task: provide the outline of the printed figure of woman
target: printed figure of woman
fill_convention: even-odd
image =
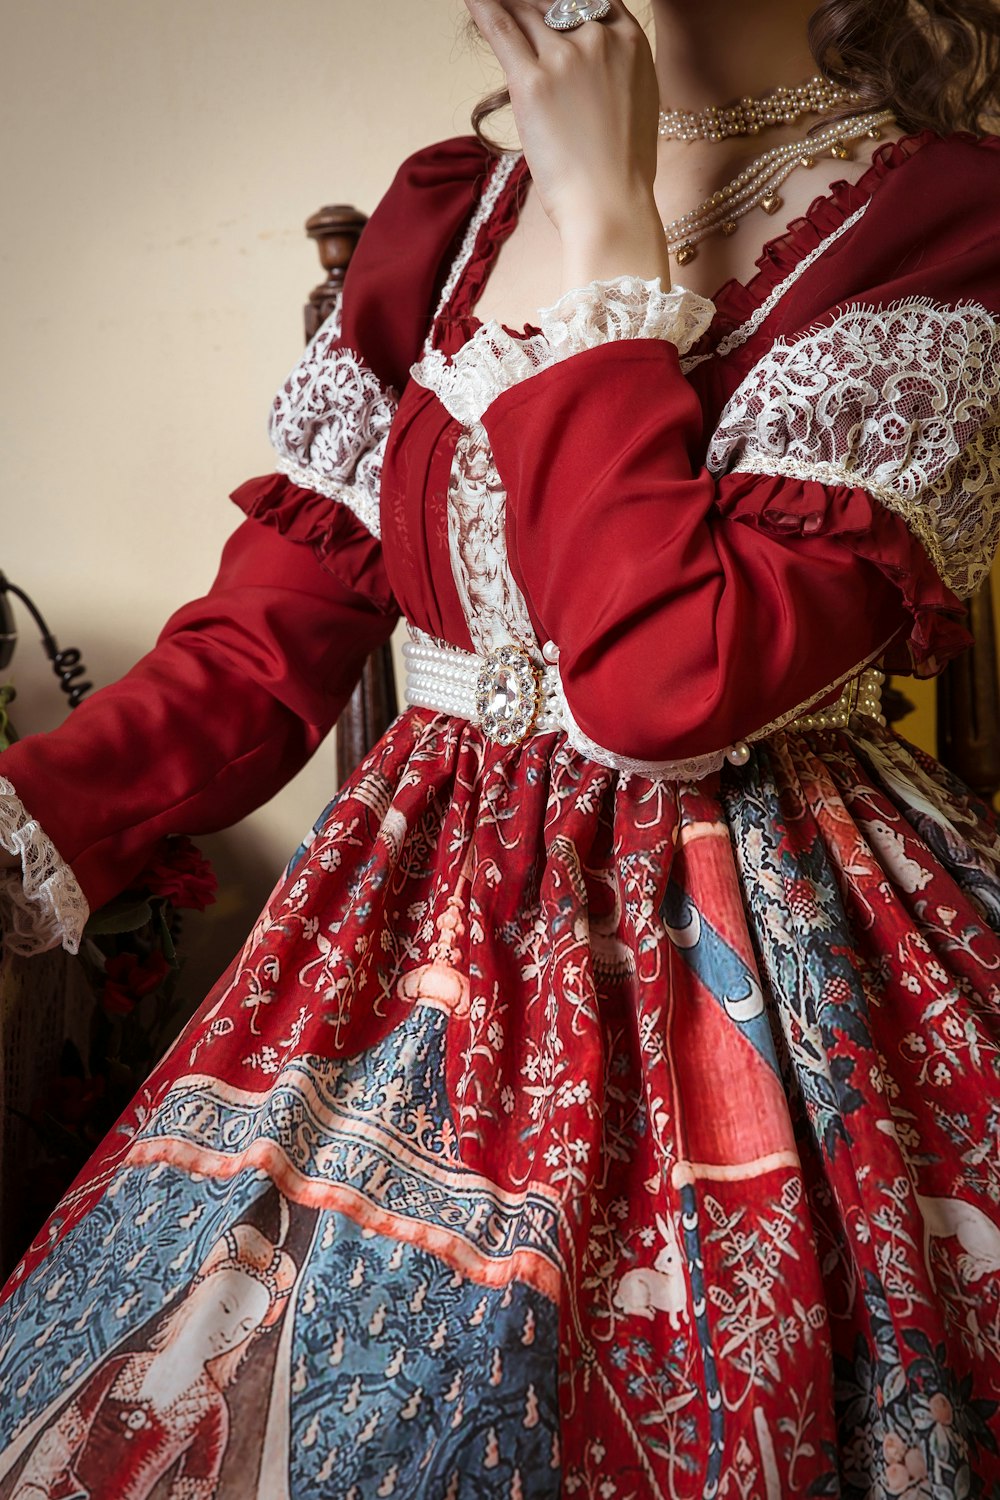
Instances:
[[[107,1495],[123,1500],[145,1500],[165,1474],[171,1474],[170,1500],[208,1500],[214,1493],[227,1448],[230,1422],[226,1395],[258,1334],[279,1321],[295,1279],[294,1261],[250,1224],[238,1224],[217,1242],[186,1290],[164,1316],[149,1341],[148,1349],[112,1356],[99,1365],[35,1447],[13,1490],[13,1500],[60,1500]]]

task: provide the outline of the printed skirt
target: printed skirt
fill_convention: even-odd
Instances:
[[[467,723],[413,708],[401,716],[324,814],[283,875],[244,948],[63,1201],[10,1280],[0,1310],[0,1500],[377,1500],[510,1500],[826,1496],[958,1497],[1000,1494],[1000,839],[994,814],[938,764],[888,730],[779,734],[701,783],[655,782],[594,766],[550,733],[504,751]]]

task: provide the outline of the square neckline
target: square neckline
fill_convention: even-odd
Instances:
[[[732,276],[709,298],[715,309],[714,319],[694,349],[712,348],[727,333],[744,323],[758,310],[778,281],[791,273],[817,243],[839,228],[848,216],[872,198],[882,180],[933,140],[943,139],[928,128],[901,136],[877,147],[865,172],[854,182],[838,178],[812,200],[805,213],[792,218],[783,230],[765,242],[755,262],[757,270],[745,283]],[[517,152],[517,160],[492,209],[479,228],[471,254],[437,322],[462,327],[467,340],[492,320],[482,320],[472,311],[481,296],[501,248],[517,224],[531,172],[523,152]],[[510,336],[522,340],[541,334],[538,324],[526,323],[520,330],[501,323],[497,325]],[[503,164],[504,156],[497,157],[494,172]],[[488,174],[484,186],[485,191],[493,174]]]

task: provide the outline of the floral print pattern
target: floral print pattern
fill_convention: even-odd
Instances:
[[[76,1377],[149,1341],[223,1231],[253,1221],[296,1267],[288,1305],[258,1332],[224,1399],[239,1440],[220,1457],[218,1492],[259,1493],[260,1474],[279,1475],[283,1495],[589,1497],[990,1496],[1000,1478],[1000,1173],[999,840],[994,814],[931,759],[875,724],[863,740],[832,729],[780,735],[698,784],[619,775],[584,759],[554,732],[502,750],[466,723],[414,708],[400,717],[297,851],[244,949],[15,1272],[0,1314],[0,1495],[63,1410]]]

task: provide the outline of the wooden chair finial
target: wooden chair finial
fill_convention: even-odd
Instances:
[[[309,217],[305,225],[306,233],[317,245],[320,261],[327,278],[312,290],[304,310],[306,339],[311,339],[332,310],[335,299],[342,289],[347,268],[368,217],[351,205],[338,204],[325,206]]]

